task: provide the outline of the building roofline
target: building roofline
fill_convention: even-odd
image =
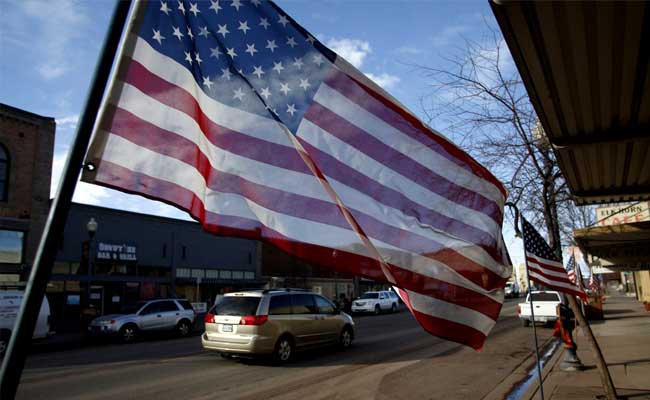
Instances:
[[[24,118],[33,119],[38,119],[42,121],[46,121],[48,122],[55,123],[55,117],[49,117],[40,115],[24,110],[2,103],[0,103],[0,113],[4,113],[8,114],[12,116],[19,116]]]
[[[97,210],[102,212],[106,212],[115,214],[136,216],[142,218],[146,218],[160,222],[172,223],[176,224],[180,223],[188,225],[197,226],[202,226],[199,222],[195,220],[187,220],[171,217],[161,216],[132,211],[122,210],[114,208],[80,203],[72,202],[71,205],[73,207],[85,209],[90,210]],[[49,199],[51,203],[54,199]]]

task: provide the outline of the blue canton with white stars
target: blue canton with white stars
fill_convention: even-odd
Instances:
[[[323,46],[272,3],[260,0],[196,1],[148,1],[139,35],[156,50],[173,59],[192,73],[196,81],[205,93],[221,103],[263,116],[279,119],[295,134],[302,118],[321,83],[332,67],[333,53]]]
[[[539,234],[530,223],[523,218],[523,231],[524,245],[526,252],[533,254],[541,258],[554,261],[559,261],[546,242]]]

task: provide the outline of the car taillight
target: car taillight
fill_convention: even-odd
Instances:
[[[207,323],[212,323],[216,322],[214,320],[215,315],[213,314],[207,313],[204,318],[204,322]]]
[[[519,304],[517,307],[517,312],[519,316],[521,313],[521,307]]]
[[[268,320],[268,316],[266,315],[256,315],[254,316],[245,316],[241,317],[239,325],[262,325]]]

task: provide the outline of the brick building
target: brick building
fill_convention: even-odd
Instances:
[[[52,163],[55,134],[55,119],[41,116],[0,103],[0,284],[25,281],[29,273],[48,213]]]

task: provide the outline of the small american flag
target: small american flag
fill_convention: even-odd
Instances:
[[[576,272],[575,268],[576,268],[575,256],[572,254],[569,259],[566,266],[566,270],[570,281],[575,285],[576,283]]]
[[[522,218],[523,222],[523,236],[528,273],[531,281],[537,282],[551,289],[577,296],[583,299],[587,297],[584,291],[571,281],[567,272],[558,258],[552,251],[546,242],[526,219]],[[575,272],[575,258],[571,256],[567,265],[567,269],[573,261],[573,269]]]
[[[589,279],[588,284],[588,289],[593,292],[595,293],[599,292],[600,288],[600,284],[598,279],[596,278],[594,273],[592,272]]]
[[[140,3],[133,17],[113,85],[86,161],[96,165],[96,171],[84,173],[83,180],[164,201],[188,211],[209,232],[263,240],[309,261],[338,270],[394,284],[421,325],[432,334],[480,349],[503,307],[503,288],[512,271],[501,233],[505,189],[493,175],[464,152],[418,120],[387,93],[323,45],[272,2],[235,0],[226,2],[156,1]]]

